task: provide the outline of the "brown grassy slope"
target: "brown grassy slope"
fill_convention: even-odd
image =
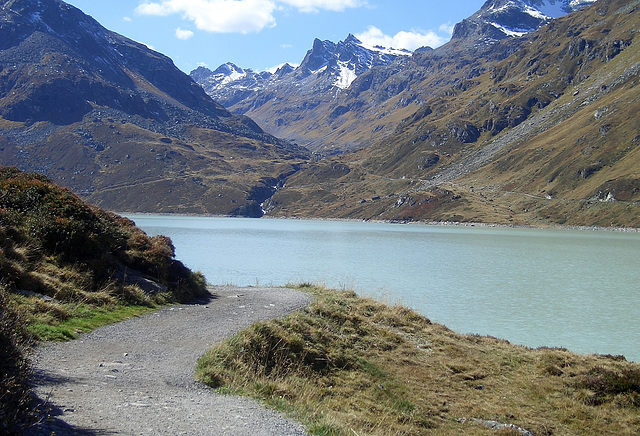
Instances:
[[[0,286],[0,350],[2,350],[2,360],[0,360],[0,432],[7,435],[20,434],[29,421],[29,413],[31,400],[29,379],[30,369],[26,354],[28,346],[28,336],[24,330],[24,326],[16,311],[5,292],[4,288]]]
[[[310,308],[280,320],[257,324],[211,350],[198,363],[198,377],[213,386],[263,399],[270,405],[287,411],[307,424],[313,435],[386,435],[521,434],[509,429],[498,431],[486,428],[482,422],[489,421],[510,424],[538,435],[634,435],[640,428],[640,365],[612,356],[582,356],[560,349],[528,349],[494,338],[457,334],[405,308],[388,306],[347,292],[338,292],[312,287],[304,287],[316,297]]]
[[[303,152],[287,150],[280,146],[209,129],[187,125],[182,133],[168,136],[143,127],[142,120],[126,118],[113,110],[85,117],[84,121],[66,126],[56,126],[43,122],[30,125],[0,120],[0,162],[45,173],[58,183],[74,191],[93,204],[112,210],[135,212],[219,214],[242,214],[243,210],[256,206],[256,200],[252,196],[252,190],[274,186],[279,178],[292,172],[307,157]]]
[[[637,148],[640,129],[637,116],[638,98],[638,2],[603,0],[586,10],[555,21],[528,38],[523,48],[502,61],[483,63],[484,74],[443,90],[403,123],[392,136],[371,149],[321,163],[326,167],[342,165],[351,171],[319,176],[314,167],[295,176],[274,199],[274,214],[289,214],[411,220],[445,220],[532,224],[554,224],[638,226]],[[619,200],[604,203],[606,198]],[[335,198],[318,192],[334,194]]]

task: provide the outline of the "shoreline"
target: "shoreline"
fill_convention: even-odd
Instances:
[[[254,219],[247,221],[223,220],[218,222],[206,220],[211,216],[195,215],[161,214],[147,214],[134,214],[152,228],[165,220],[168,227],[191,227],[191,222],[195,228],[209,226],[224,228],[228,226],[241,228],[248,227],[253,228],[304,229],[309,227],[331,231],[348,232],[363,229],[398,232],[446,234],[464,234],[472,240],[476,237],[493,239],[511,235],[525,236],[531,240],[549,237],[603,238],[609,240],[624,240],[631,244],[637,243],[637,229],[622,229],[583,227],[579,228],[566,226],[562,229],[554,228],[548,233],[541,229],[533,227],[480,223],[432,222],[418,222],[404,223],[414,227],[370,226],[358,225],[362,220],[284,218],[294,220],[288,224],[280,218],[266,216],[266,221],[262,224]],[[332,288],[351,289],[364,296],[378,295],[382,292],[394,295],[406,295],[398,292],[397,284],[388,283],[380,288],[375,284],[369,287],[353,277],[355,273],[341,272],[338,277],[325,274],[317,274],[308,268],[299,270],[294,274],[279,275],[271,274],[265,268],[257,268],[249,274],[233,274],[229,273],[221,274],[205,265],[199,267],[216,284],[233,284],[241,286],[265,285],[284,286],[288,283],[301,283],[306,282],[325,285]],[[455,320],[445,318],[440,316],[446,306],[425,307],[421,309],[420,302],[405,300],[404,303],[428,316],[436,318],[445,325],[460,333],[490,334],[529,346],[533,345],[529,337],[518,340],[508,333],[501,334],[495,329],[487,329],[469,328],[457,325]],[[627,355],[630,351],[607,347],[574,349],[570,340],[562,341],[539,341],[535,343],[541,346],[567,346],[577,352],[621,353]],[[394,224],[384,221],[367,221],[376,224]],[[202,218],[201,221],[188,221],[191,217]],[[147,221],[144,216],[155,217]],[[596,233],[601,229],[608,233]],[[634,361],[639,361],[636,354]],[[230,243],[234,240],[224,239]],[[355,224],[341,224],[342,222]],[[170,229],[164,231],[171,233]]]
[[[437,221],[409,221],[342,218],[297,217],[282,217],[265,215],[259,218],[244,217],[227,215],[205,214],[171,213],[141,212],[128,212],[110,211],[125,217],[129,215],[146,216],[176,217],[181,218],[223,218],[265,220],[276,220],[345,222],[411,225],[465,227],[494,228],[521,229],[559,230],[574,231],[588,231],[595,232],[600,231],[626,233],[636,233],[640,232],[640,228],[632,227],[579,226],[568,226],[556,224],[541,225],[523,224],[510,224],[475,222]]]

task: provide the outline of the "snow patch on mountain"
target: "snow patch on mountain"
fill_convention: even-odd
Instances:
[[[357,75],[355,71],[349,68],[348,62],[343,62],[339,61],[338,64],[340,71],[334,83],[334,86],[343,89],[347,89],[351,84],[357,77]]]
[[[404,49],[399,49],[383,47],[378,45],[374,46],[371,46],[364,43],[360,42],[360,45],[365,49],[372,52],[380,52],[378,53],[394,56],[409,56],[413,53],[411,51]]]
[[[525,35],[530,32],[526,29],[522,29],[508,28],[497,23],[493,22],[492,22],[488,24],[490,24],[505,34],[510,37],[520,37]]]
[[[474,38],[480,40],[485,40],[489,42],[509,37],[519,37],[536,30],[554,19],[578,10],[595,2],[597,0],[494,0],[487,1],[479,11],[458,25],[454,31],[454,39],[465,38]],[[489,25],[500,31],[498,33],[482,34],[483,25]]]
[[[284,80],[294,83],[301,81],[327,80],[332,88],[347,89],[357,77],[375,66],[387,65],[399,57],[412,55],[411,51],[377,46],[369,46],[364,44],[353,35],[349,35],[345,40],[337,43],[316,39],[300,65],[295,66],[284,64],[278,68],[257,73],[249,69],[243,69],[231,63],[223,64],[214,71],[201,67],[191,72],[191,77],[202,86],[208,94],[221,101],[226,102],[234,101],[240,92],[263,90],[276,82]]]

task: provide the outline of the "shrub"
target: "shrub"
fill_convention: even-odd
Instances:
[[[29,384],[30,366],[25,354],[28,343],[28,339],[23,327],[23,323],[10,302],[4,287],[0,285],[0,353],[3,357],[0,361],[0,434],[21,434],[23,429],[28,425],[29,421],[32,398]]]
[[[592,394],[586,397],[585,402],[590,405],[598,405],[615,398],[623,404],[635,407],[640,407],[640,369],[634,368],[626,368],[616,371],[601,367],[596,367],[586,373],[578,380],[577,384],[579,388],[588,389]]]
[[[67,189],[57,186],[42,175],[25,173],[13,168],[0,168],[0,272],[9,289],[21,289],[44,294],[66,302],[100,302],[104,298],[90,295],[111,284],[119,286],[121,291],[111,294],[126,296],[125,301],[141,301],[146,300],[121,288],[127,284],[118,281],[122,270],[134,270],[168,287],[173,301],[186,301],[207,293],[203,277],[196,275],[175,259],[175,249],[170,239],[164,236],[149,237],[130,220],[88,205]],[[15,251],[16,247],[28,247],[29,260]]]

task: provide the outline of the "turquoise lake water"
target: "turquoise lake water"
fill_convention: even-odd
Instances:
[[[429,318],[458,332],[490,335],[531,347],[563,347],[582,353],[621,354],[634,361],[640,360],[640,233],[630,232],[526,229],[328,221],[127,215],[150,235],[163,234],[171,237],[176,248],[176,257],[193,269],[203,272],[210,283],[246,286],[285,285],[289,283],[312,282],[340,289],[353,289],[360,294],[411,307]]]

